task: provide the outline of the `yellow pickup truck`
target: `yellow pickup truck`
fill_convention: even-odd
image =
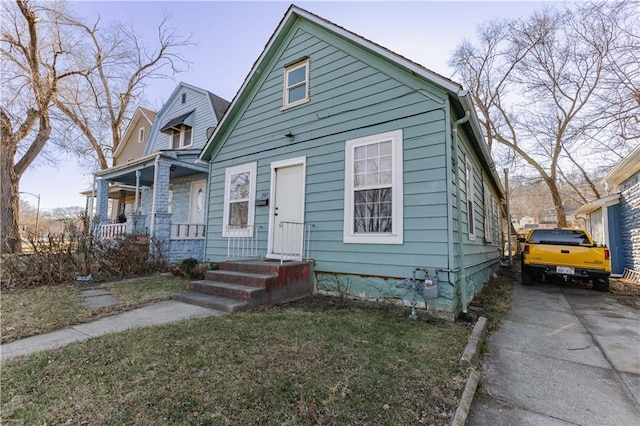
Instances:
[[[591,281],[595,291],[609,291],[609,278],[611,270],[609,249],[603,245],[595,244],[587,231],[581,229],[565,228],[536,228],[529,231],[526,237],[519,240],[523,244],[522,257],[522,284],[527,285],[532,285],[534,280],[561,279],[565,281],[574,280]]]

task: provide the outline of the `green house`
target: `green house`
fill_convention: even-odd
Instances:
[[[232,259],[255,257],[267,261],[312,260],[314,291],[324,292],[426,308],[440,317],[452,318],[462,310],[495,270],[502,256],[502,201],[505,195],[481,132],[470,96],[458,84],[341,27],[296,6],[291,5],[199,157],[209,162],[207,228],[204,259],[216,262]]]

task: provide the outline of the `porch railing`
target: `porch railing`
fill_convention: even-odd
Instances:
[[[256,227],[249,225],[243,227],[229,226],[226,227],[228,248],[227,249],[227,260],[245,258],[258,258],[258,236],[255,228],[260,228],[260,226]]]
[[[171,229],[170,240],[194,240],[205,239],[206,225],[202,224],[186,223],[171,223]]]
[[[309,258],[310,237],[312,224],[300,222],[293,222],[283,221],[279,224],[281,235],[280,259],[282,264],[284,260],[301,260],[304,258]]]
[[[115,224],[105,224],[100,226],[99,230],[99,234],[101,238],[113,238],[120,235],[126,234],[127,231],[127,227],[126,223],[119,223]]]

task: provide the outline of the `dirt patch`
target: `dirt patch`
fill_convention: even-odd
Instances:
[[[610,295],[623,304],[632,307],[636,309],[640,309],[640,283],[635,283],[618,279],[610,279]]]

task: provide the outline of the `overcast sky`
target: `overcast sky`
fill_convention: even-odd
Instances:
[[[142,106],[155,110],[159,109],[180,81],[200,87],[231,101],[291,3],[282,1],[260,2],[238,1],[231,2],[211,1],[136,1],[73,1],[70,6],[81,16],[94,19],[99,15],[103,21],[117,21],[130,24],[150,43],[155,40],[158,26],[165,14],[171,17],[170,25],[186,36],[191,35],[194,46],[185,47],[182,52],[185,59],[190,62],[190,70],[175,77],[152,81],[145,95],[146,99]],[[496,18],[524,17],[541,8],[544,3],[520,1],[466,1],[365,2],[355,1],[326,1],[322,2],[295,2],[296,5],[385,47],[446,77],[451,77],[452,73],[447,64],[455,47],[464,39],[475,40],[475,30],[480,23]],[[56,168],[36,163],[23,175],[19,190],[41,195],[41,209],[60,207],[84,206],[84,198],[78,194],[92,186],[92,171],[78,169],[75,159],[62,156]],[[22,199],[35,206],[36,198],[23,194]]]

